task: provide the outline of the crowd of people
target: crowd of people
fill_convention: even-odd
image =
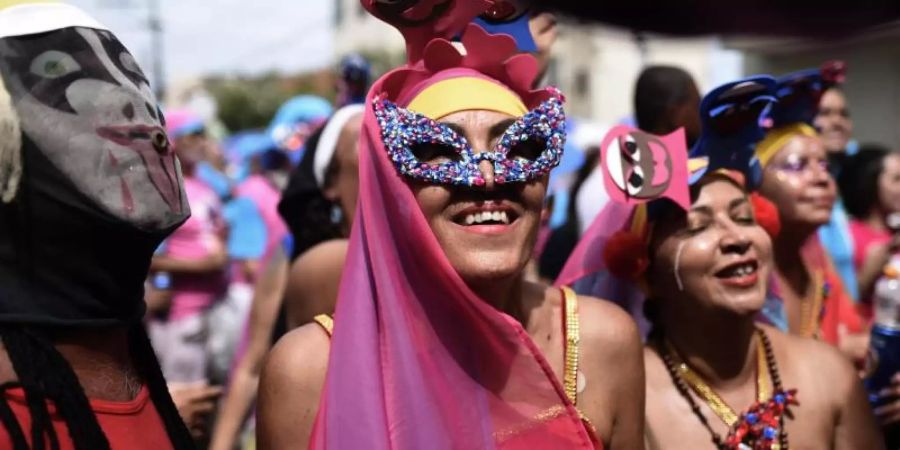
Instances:
[[[398,29],[406,40],[407,62],[373,81],[369,62],[355,54],[341,60],[333,102],[307,94],[287,100],[264,130],[243,130],[220,140],[208,120],[188,109],[159,107],[140,67],[114,34],[75,6],[38,0],[0,3],[0,441],[1,449],[518,449],[900,449],[900,365],[890,359],[900,348],[900,152],[855,140],[844,84],[847,66],[837,60],[791,74],[757,75],[721,85],[703,95],[688,71],[670,66],[644,67],[634,86],[634,116],[595,138],[571,139],[587,122],[565,115],[565,94],[543,82],[558,29],[554,15],[513,2],[362,2],[368,12]],[[553,170],[573,154],[582,161],[566,174]]]

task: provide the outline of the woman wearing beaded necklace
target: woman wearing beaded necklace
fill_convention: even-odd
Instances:
[[[647,426],[648,448],[705,448],[711,438],[718,448],[740,448],[741,436],[755,435],[757,445],[745,448],[785,449],[798,447],[847,449],[880,448],[878,433],[855,371],[836,351],[819,342],[787,335],[765,325],[754,325],[754,316],[761,308],[765,298],[765,281],[770,269],[772,250],[768,235],[755,221],[752,206],[742,186],[725,175],[709,175],[693,189],[693,202],[688,212],[671,211],[661,216],[650,240],[648,277],[656,280],[651,289],[651,305],[658,309],[654,322],[656,327],[644,355],[647,375]],[[787,406],[790,415],[779,414]]]
[[[621,204],[608,207],[596,220],[567,265],[559,282],[575,282],[576,288],[625,302],[639,289],[649,300],[643,305],[652,328],[644,353],[647,380],[645,441],[648,449],[778,449],[795,448],[882,449],[872,415],[854,369],[837,351],[819,342],[788,335],[770,326],[755,324],[755,317],[766,301],[766,281],[772,265],[772,244],[766,229],[755,220],[765,203],[748,194],[745,181],[750,177],[750,144],[759,135],[758,114],[772,99],[773,78],[756,77],[717,88],[705,98],[700,108],[705,118],[703,136],[691,153],[695,158],[685,162],[683,143],[678,149],[672,136],[663,137],[613,130],[616,139],[607,138],[601,148],[610,189],[625,179],[623,200],[634,210],[623,219],[615,220],[629,210]],[[646,167],[670,169],[661,177],[658,172],[647,173]],[[654,161],[638,168],[628,161],[643,161],[648,157]],[[635,195],[653,189],[652,196]]]
[[[778,102],[770,114],[772,125],[765,137],[756,147],[755,154],[762,168],[760,192],[778,208],[772,215],[781,225],[779,234],[773,238],[775,262],[769,288],[771,296],[760,319],[792,334],[820,339],[839,348],[852,360],[859,361],[865,357],[867,341],[860,318],[831,261],[816,235],[818,228],[829,221],[837,194],[835,183],[828,171],[827,154],[818,133],[811,125],[818,107],[818,99],[829,81],[823,75],[830,71],[814,69],[788,75],[778,80]]]

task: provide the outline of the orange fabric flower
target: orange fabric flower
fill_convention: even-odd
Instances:
[[[781,228],[779,212],[776,206],[766,198],[756,193],[752,193],[750,198],[756,220],[759,225],[774,239],[779,235]]]
[[[603,251],[603,256],[609,271],[615,276],[631,280],[637,280],[643,275],[649,265],[649,261],[647,245],[644,239],[640,236],[630,231],[619,231],[611,237]]]

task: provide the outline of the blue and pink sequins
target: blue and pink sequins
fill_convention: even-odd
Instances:
[[[482,186],[486,182],[479,168],[480,161],[492,161],[494,169],[494,181],[499,184],[530,181],[548,174],[560,162],[566,137],[565,113],[561,93],[555,95],[518,119],[506,130],[492,151],[476,153],[464,138],[447,126],[421,115],[405,109],[384,98],[375,98],[374,110],[381,132],[381,136],[391,159],[400,174],[410,178],[432,184],[442,184],[464,186]],[[415,152],[427,146],[438,147],[440,156],[431,162],[419,160]],[[524,146],[540,148],[540,153],[531,159],[528,151],[519,152]]]

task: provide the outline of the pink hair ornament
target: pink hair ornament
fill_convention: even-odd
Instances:
[[[680,129],[666,136],[657,136],[632,127],[618,126],[612,129],[603,140],[600,147],[602,168],[607,192],[612,200],[631,205],[642,204],[658,198],[669,198],[684,209],[689,209],[690,203],[687,163],[688,152],[684,130]]]

